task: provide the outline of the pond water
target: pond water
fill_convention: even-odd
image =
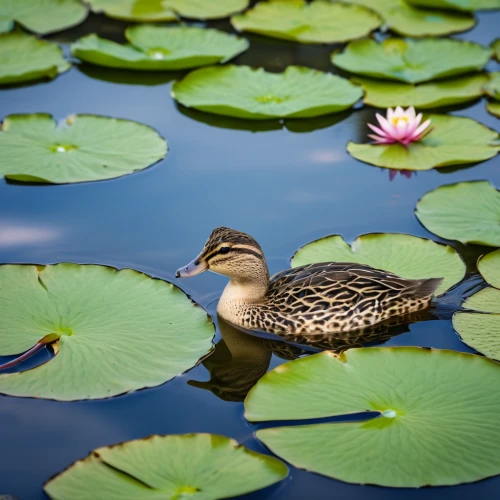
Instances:
[[[288,267],[290,257],[299,246],[322,236],[341,233],[348,242],[366,232],[401,232],[437,239],[421,226],[412,211],[422,194],[441,185],[460,181],[488,179],[500,187],[500,158],[457,169],[442,169],[391,178],[389,171],[356,162],[344,151],[347,140],[365,141],[367,121],[373,121],[376,110],[368,108],[312,120],[256,123],[223,118],[179,108],[170,96],[171,83],[179,74],[139,74],[78,65],[53,81],[1,90],[2,117],[12,113],[48,112],[60,120],[72,113],[92,113],[131,119],[155,127],[169,142],[170,151],[165,160],[147,170],[115,180],[64,186],[21,185],[0,180],[0,263],[52,263],[66,261],[130,267],[176,283],[213,315],[226,279],[209,273],[176,282],[175,270],[196,256],[213,228],[223,225],[247,232],[257,239],[266,253],[271,274]],[[285,361],[295,351],[271,342],[249,338],[226,327],[223,342],[218,329],[216,353],[204,363],[165,385],[108,400],[67,403],[0,396],[0,494],[11,494],[23,500],[43,499],[42,483],[97,447],[156,434],[207,432],[227,435],[255,450],[266,451],[252,435],[258,427],[243,419],[243,402],[223,399],[240,399],[249,385],[248,366],[257,376]],[[405,490],[347,484],[293,468],[287,481],[246,497],[264,499],[342,498],[372,500],[500,497],[500,477],[457,487]],[[469,271],[466,282],[444,299],[433,318],[409,325],[406,332],[390,338],[385,345],[414,345],[474,352],[461,342],[451,327],[449,308],[454,309],[478,282],[475,261],[489,248],[451,243],[465,258]],[[252,47],[235,62],[279,71],[294,63],[334,72],[328,58],[333,47],[307,46],[248,35]],[[119,41],[125,24],[93,15],[80,27],[51,38],[66,43],[90,31]],[[500,12],[479,14],[479,27],[460,37],[488,45],[498,33]],[[484,100],[453,111],[453,115],[469,116],[498,130],[500,121],[486,112]],[[227,21],[209,24],[230,31]],[[31,363],[43,361],[48,354],[40,353]],[[498,70],[499,65],[491,61],[490,68]]]

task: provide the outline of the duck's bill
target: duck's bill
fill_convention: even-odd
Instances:
[[[208,269],[208,265],[205,260],[201,259],[197,257],[197,258],[192,261],[187,265],[178,269],[176,272],[176,278],[185,278],[195,276],[207,270]]]

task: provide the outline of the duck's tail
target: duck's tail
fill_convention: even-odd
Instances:
[[[431,278],[429,279],[421,280],[418,286],[414,290],[413,296],[417,298],[421,298],[432,297],[432,296],[441,284],[444,278]]]

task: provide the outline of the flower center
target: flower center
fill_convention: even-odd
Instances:
[[[409,121],[408,117],[404,116],[400,117],[393,117],[392,120],[392,124],[396,126],[398,126],[400,122],[409,123]]]

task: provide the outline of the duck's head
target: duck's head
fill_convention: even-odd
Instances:
[[[176,277],[182,278],[195,276],[207,270],[227,276],[238,281],[253,281],[257,276],[261,277],[263,272],[268,276],[267,267],[262,249],[256,241],[249,235],[226,227],[219,227],[212,232],[201,252],[193,261],[177,270]]]

